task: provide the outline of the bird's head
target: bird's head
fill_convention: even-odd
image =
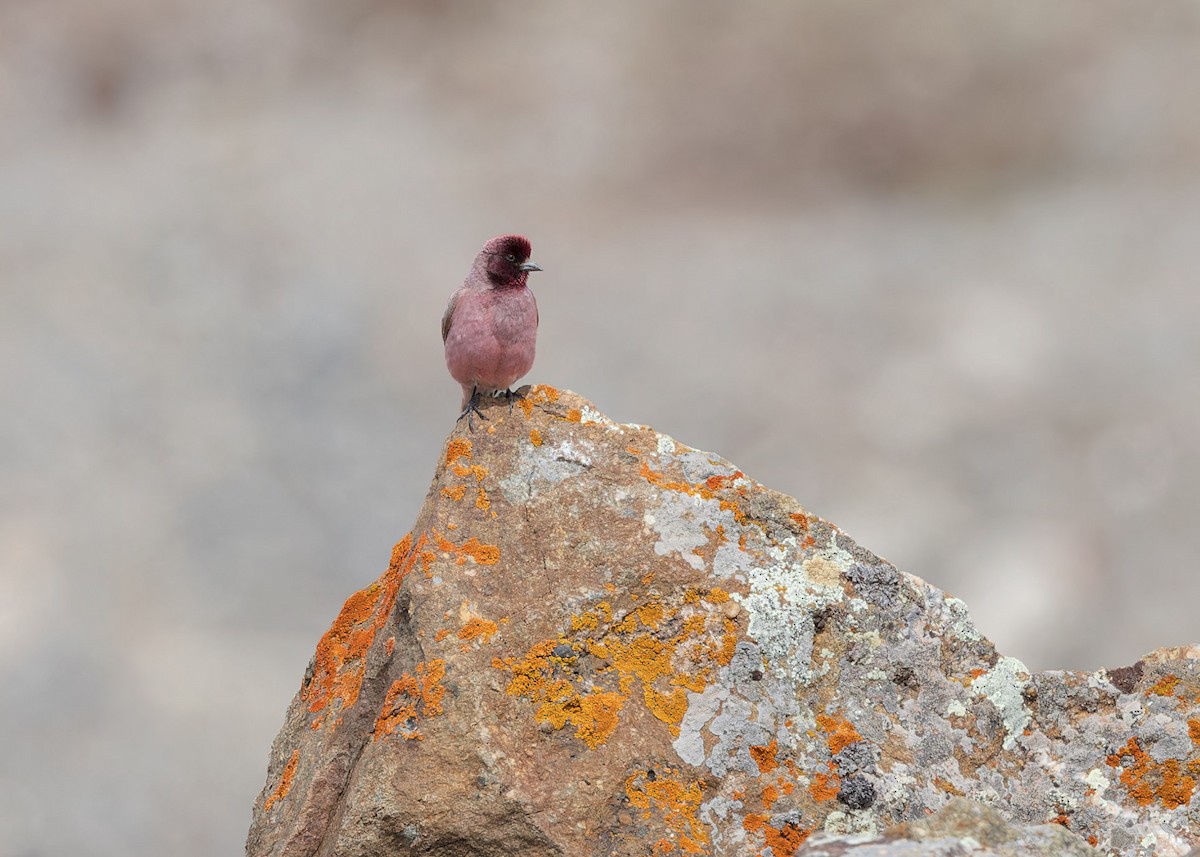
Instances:
[[[531,245],[527,238],[517,235],[507,235],[494,238],[487,242],[481,252],[487,276],[494,288],[521,287],[525,285],[529,272],[543,270],[529,259],[531,252]]]

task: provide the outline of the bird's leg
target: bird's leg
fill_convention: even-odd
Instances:
[[[471,420],[472,411],[485,421],[488,419],[479,408],[479,395],[478,386],[472,387],[472,394],[466,406],[458,419],[460,422],[465,416],[468,420],[468,424],[469,430],[473,432],[473,424]]]
[[[506,389],[504,393],[509,405],[510,414],[512,413],[514,401],[519,401],[526,398],[526,394],[522,393],[519,391],[514,391],[510,389]]]

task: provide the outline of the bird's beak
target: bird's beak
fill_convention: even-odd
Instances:
[[[544,270],[538,265],[532,261],[528,261],[519,266],[519,270],[524,272],[539,271]]]

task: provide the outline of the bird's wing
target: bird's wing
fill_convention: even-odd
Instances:
[[[452,295],[443,316],[441,327],[443,342],[447,339],[455,309],[461,294],[461,290],[457,290]]]

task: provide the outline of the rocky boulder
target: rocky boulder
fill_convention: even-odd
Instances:
[[[446,442],[423,510],[378,580],[350,597],[319,644],[272,750],[266,784],[256,804],[247,847],[249,855],[774,855],[856,853],[952,854],[965,841],[1003,853],[1181,854],[1200,839],[1200,648],[1163,649],[1129,666],[1090,673],[1032,672],[999,652],[972,624],[965,604],[874,555],[788,497],[764,487],[718,456],[691,449],[646,427],[615,424],[574,394],[536,386],[515,409],[497,402],[472,432],[461,422]],[[950,831],[965,815],[985,833]]]

